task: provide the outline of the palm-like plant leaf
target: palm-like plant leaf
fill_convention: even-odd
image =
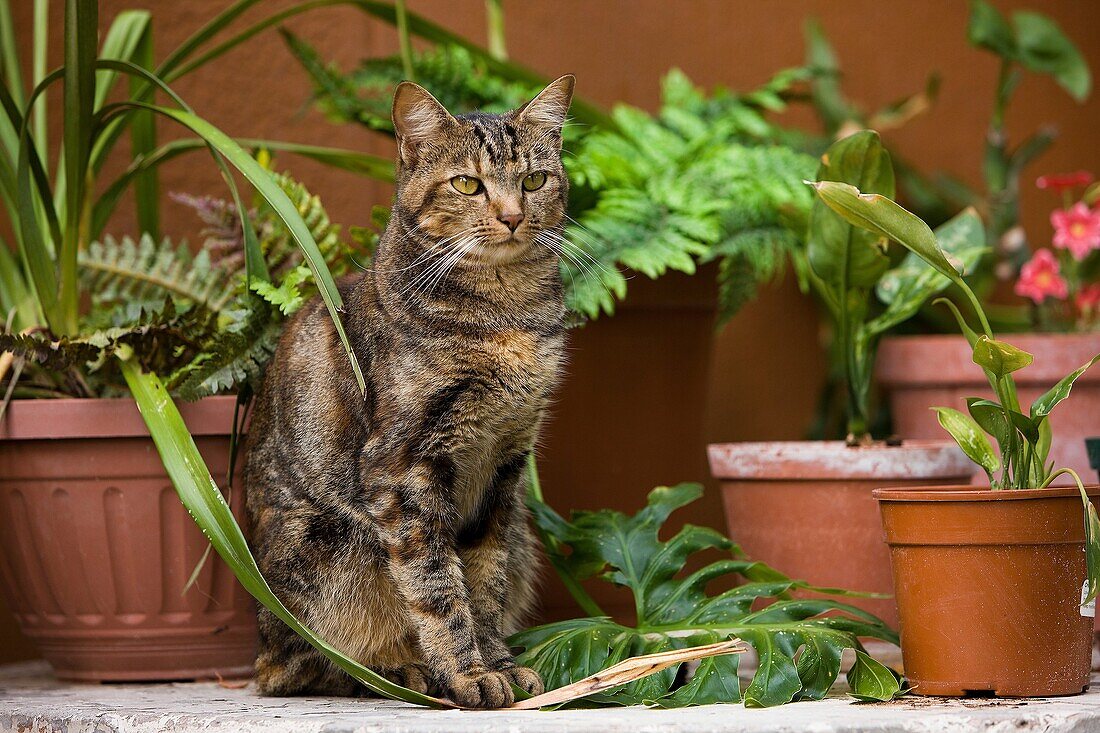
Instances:
[[[687,525],[665,542],[657,536],[672,511],[700,497],[703,488],[692,483],[652,490],[646,507],[631,517],[615,511],[575,512],[568,522],[539,500],[530,502],[537,526],[556,541],[549,549],[557,566],[577,581],[595,577],[628,588],[634,597],[638,621],[631,627],[605,617],[552,623],[519,633],[509,641],[524,650],[517,660],[538,670],[549,688],[567,684],[631,656],[738,637],[756,648],[760,666],[743,694],[747,704],[764,706],[822,697],[839,675],[843,649],[863,650],[858,637],[871,637],[897,644],[897,635],[879,619],[837,599],[849,592],[811,587],[759,562],[744,559],[734,544],[712,529]],[[705,661],[685,688],[674,689],[675,668],[587,700],[594,702],[625,705],[649,702],[667,706],[741,701],[742,692],[737,681],[735,656]],[[683,570],[688,560],[701,551],[719,551],[725,557],[684,576]],[[736,575],[748,581],[714,596],[707,591],[708,583]],[[862,687],[859,678],[851,681],[855,692],[887,699],[900,690],[900,684],[886,691]],[[803,589],[826,595],[823,599],[800,599],[790,594]],[[865,663],[880,672],[881,665],[873,660]],[[760,610],[752,610],[767,598],[771,602]]]

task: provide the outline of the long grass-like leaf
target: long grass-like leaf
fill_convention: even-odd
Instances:
[[[178,410],[157,375],[143,372],[133,360],[122,360],[122,371],[160,455],[165,468],[181,500],[212,545],[243,585],[255,598],[334,663],[378,695],[415,704],[436,707],[448,707],[446,702],[421,694],[395,684],[341,653],[302,623],[282,604],[265,581],[229,508],[204,462]]]
[[[58,308],[58,283],[55,268],[54,254],[63,239],[50,194],[49,187],[36,146],[30,136],[28,119],[18,118],[20,124],[18,154],[16,169],[16,203],[18,214],[18,230],[20,237],[20,254],[48,325],[59,332],[64,318]],[[33,105],[36,98],[54,82],[62,78],[62,71],[58,70],[47,76],[31,94],[27,105]],[[5,89],[0,88],[0,103],[14,120],[17,116],[10,111],[12,100]],[[40,225],[39,212],[45,212],[48,224],[45,233]]]
[[[36,86],[46,75],[48,53],[49,25],[49,0],[35,0],[33,23],[32,82]],[[41,98],[33,111],[34,117],[33,127],[36,143],[41,149],[46,150],[48,145],[48,114],[46,98]]]
[[[157,70],[157,75],[169,81],[179,75],[170,73],[197,49],[214,37],[243,13],[261,0],[238,0],[229,7],[214,17],[177,47],[162,63]]]
[[[154,67],[151,16],[148,11],[129,10],[118,14],[112,23],[103,42],[99,56],[100,60],[111,60],[132,63],[148,70]],[[133,184],[135,198],[138,230],[149,234],[155,239],[159,239],[159,187],[155,170],[146,170],[136,175]],[[135,114],[129,122],[132,158],[141,158],[156,148],[155,118],[152,113]],[[120,71],[100,66],[97,75],[96,100],[95,109],[102,108],[117,80]],[[147,81],[131,75],[129,82],[131,96],[138,96],[149,86]],[[98,169],[98,161],[104,157],[103,147],[108,137],[99,139],[100,144],[92,149],[92,166]]]
[[[25,89],[22,78],[22,71],[16,45],[13,22],[10,7],[8,0],[0,0],[0,66],[3,72],[3,80],[19,108],[23,108]]]
[[[343,302],[330,272],[309,230],[291,201],[270,176],[243,148],[221,130],[190,112],[132,101],[118,104],[118,109],[149,110],[175,121],[187,128],[204,140],[240,172],[269,204],[303,252],[304,258],[312,270],[319,292],[328,309],[338,335],[344,347],[360,390],[365,392],[365,380],[341,320]]]
[[[144,55],[141,51],[141,46],[149,31],[151,22],[151,14],[144,10],[129,10],[119,13],[113,20],[102,43],[98,59],[117,60],[135,62],[136,58]],[[95,109],[102,108],[118,79],[118,71],[112,69],[100,68],[97,72],[95,96]]]
[[[160,225],[160,193],[159,180],[156,169],[148,169],[137,174],[134,181],[136,211],[138,230],[159,239]],[[133,159],[142,158],[157,148],[156,136],[155,116],[150,113],[138,113],[130,123],[131,143],[131,151]],[[143,68],[151,70],[154,64],[152,28],[144,32],[134,53],[134,63]],[[138,94],[142,87],[135,77],[131,77],[130,86],[131,94]]]
[[[255,23],[185,64],[174,64],[168,69],[164,63],[158,70],[161,76],[170,82],[198,68],[231,50],[250,38],[295,16],[319,8],[344,5],[353,6],[374,17],[396,27],[397,13],[393,4],[371,0],[311,0],[287,8]],[[436,44],[450,44],[462,47],[478,58],[484,60],[488,68],[494,75],[513,81],[523,81],[533,85],[544,85],[550,80],[516,63],[496,58],[479,45],[409,10],[406,15],[409,33]],[[571,107],[571,116],[578,122],[613,130],[616,126],[613,120],[595,105],[575,97]]]
[[[94,204],[90,224],[90,239],[94,240],[99,237],[122,196],[136,177],[142,172],[156,167],[185,153],[206,148],[207,144],[199,138],[182,138],[165,143],[149,153],[135,158],[124,172],[107,186]],[[389,159],[349,150],[255,138],[235,138],[236,142],[243,147],[291,153],[320,162],[333,167],[388,182],[393,182],[393,164]]]
[[[66,335],[76,333],[79,302],[78,297],[77,257],[80,240],[80,229],[91,144],[96,83],[96,69],[98,21],[98,0],[66,0],[64,47],[65,55],[63,105],[65,123],[63,132],[64,164],[66,185],[65,196],[66,205],[60,249],[57,256],[59,275],[58,313],[60,322],[50,324],[58,334]]]

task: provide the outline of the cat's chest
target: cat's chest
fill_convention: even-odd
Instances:
[[[561,343],[553,339],[547,340],[527,330],[504,331],[469,342],[465,349],[455,354],[453,361],[456,373],[466,375],[476,387],[471,391],[483,393],[487,398],[479,405],[475,394],[464,408],[485,418],[495,414],[502,408],[519,412],[518,418],[523,418],[533,411],[541,410],[559,376]]]
[[[462,425],[490,430],[503,419],[509,422],[536,419],[557,383],[562,360],[562,336],[546,337],[532,331],[516,329],[499,331],[473,338],[428,340],[420,339],[403,352],[394,382],[407,409],[423,402],[427,412],[436,416],[441,424]],[[433,401],[443,403],[447,409],[442,411],[432,408]]]

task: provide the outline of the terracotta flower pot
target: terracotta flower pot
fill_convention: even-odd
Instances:
[[[878,380],[887,393],[893,414],[895,432],[903,438],[938,439],[945,435],[930,407],[947,406],[966,412],[965,397],[991,397],[992,393],[981,371],[972,361],[972,350],[961,335],[887,337],[882,341],[876,361]],[[1025,407],[1061,379],[1100,352],[1100,334],[1012,334],[1004,336],[1004,340],[1036,356],[1034,364],[1014,374],[1022,403]],[[1050,457],[1058,467],[1069,467],[1085,477],[1090,469],[1083,439],[1100,434],[1100,369],[1091,369],[1076,381],[1071,397],[1054,410],[1050,419],[1056,439]]]
[[[961,696],[974,693],[1016,697],[1078,694],[1089,685],[1094,610],[1080,608],[1086,572],[1082,503],[1077,489],[993,491],[961,487],[875,490],[887,542],[890,546],[906,677],[916,694]],[[1089,497],[1100,498],[1100,486],[1088,488]]]
[[[889,553],[883,541],[878,509],[871,490],[885,485],[916,486],[940,483],[953,485],[968,479],[973,465],[952,441],[912,441],[900,446],[847,447],[841,442],[801,442],[735,443],[708,446],[713,475],[720,480],[730,535],[750,557],[764,561],[792,577],[819,585],[888,594],[892,593]],[[897,617],[893,599],[854,599],[853,603],[896,625]]]
[[[62,679],[111,681],[184,679],[249,674],[255,653],[256,631],[253,601],[216,554],[211,554],[191,589],[182,591],[208,544],[177,498],[133,400],[15,400],[0,428],[0,587],[20,626]],[[213,477],[225,477],[234,398],[215,396],[180,408]],[[239,522],[243,517],[243,495],[238,488],[230,498]]]

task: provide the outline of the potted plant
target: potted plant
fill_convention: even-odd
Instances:
[[[985,195],[966,194],[985,216],[989,243],[996,249],[989,263],[996,278],[985,276],[973,283],[983,299],[990,299],[992,280],[1015,284],[1015,292],[1033,303],[1028,308],[990,307],[991,315],[1002,321],[1001,330],[1026,331],[1013,339],[1019,347],[1045,357],[1016,380],[1024,401],[1038,397],[1050,382],[1077,366],[1095,350],[1098,321],[1096,314],[1100,237],[1100,214],[1093,210],[1097,193],[1094,187],[1075,203],[1071,192],[1088,184],[1088,174],[1040,177],[1038,186],[1062,194],[1062,207],[1050,215],[1054,228],[1053,249],[1033,249],[1019,221],[1020,171],[1053,143],[1054,131],[1046,126],[1010,149],[1005,122],[1006,112],[1024,71],[1049,75],[1075,99],[1083,102],[1090,93],[1090,73],[1079,51],[1050,18],[1036,12],[1014,12],[1011,23],[989,3],[974,0],[967,34],[972,45],[997,55],[1001,65],[992,116],[985,142]],[[963,410],[965,396],[988,395],[980,375],[971,368],[969,345],[958,335],[927,335],[888,336],[883,342],[878,375],[890,401],[896,433],[906,438],[932,438],[940,434],[931,405],[950,405]],[[1088,468],[1082,440],[1096,430],[1095,416],[1100,410],[1100,376],[1085,375],[1074,401],[1053,418],[1056,431],[1065,438],[1054,449],[1057,463],[1082,472]],[[1050,287],[1037,286],[1050,275]]]
[[[816,201],[809,220],[807,239],[808,278],[835,321],[836,351],[847,388],[848,435],[846,442],[823,441],[719,444],[708,446],[712,472],[721,482],[730,532],[750,555],[776,565],[810,582],[882,593],[890,592],[889,556],[880,541],[877,508],[871,496],[872,489],[885,485],[957,484],[972,472],[964,455],[948,441],[906,441],[897,445],[872,441],[869,427],[871,379],[878,340],[886,331],[915,314],[927,299],[950,283],[913,256],[891,265],[882,238],[851,226],[822,203]],[[817,180],[856,182],[873,190],[892,195],[895,181],[889,155],[873,131],[860,131],[833,144],[822,157]],[[985,248],[982,228],[976,213],[969,209],[940,227],[936,233],[962,269],[972,268]],[[859,604],[891,621],[897,620],[891,599],[864,600]],[[871,300],[876,284],[886,296],[881,309]]]
[[[231,436],[241,424],[235,391],[246,391],[273,347],[282,313],[296,289],[318,288],[336,315],[341,302],[317,239],[328,234],[302,220],[310,202],[259,164],[240,145],[189,110],[165,82],[223,51],[193,61],[189,58],[240,11],[239,6],[220,14],[152,71],[150,14],[132,10],[117,15],[99,46],[96,2],[69,3],[65,15],[63,68],[45,73],[47,27],[40,15],[32,83],[24,86],[18,63],[4,65],[0,127],[0,195],[15,224],[15,251],[0,241],[0,380],[6,379],[0,410],[0,518],[7,530],[0,545],[0,585],[23,630],[62,677],[87,680],[164,679],[247,673],[254,657],[255,621],[251,600],[221,562],[201,563],[207,544],[175,497],[127,385],[161,375],[178,396],[201,400],[181,410],[187,429],[164,443],[169,448],[192,443],[226,487],[234,450]],[[285,248],[300,247],[306,267],[269,274],[261,243],[248,216],[243,219],[245,273],[234,277],[203,253],[195,255],[159,235],[157,164],[188,150],[209,150],[225,174],[238,212],[246,212],[229,169],[232,165],[254,185],[267,218],[280,226]],[[101,234],[121,193],[135,192],[141,240],[113,240]],[[127,133],[135,151],[128,168],[112,183],[98,180],[108,156]],[[372,165],[373,158],[329,149],[252,141],[346,164]],[[158,146],[153,123],[158,116],[186,127],[194,136]],[[46,91],[63,81],[64,117],[52,131],[45,110]],[[46,173],[46,153],[63,141],[57,175]],[[244,506],[239,490],[229,497],[235,509]],[[0,15],[11,17],[5,0]]]
[[[1015,696],[1079,694],[1089,683],[1095,597],[1100,583],[1100,520],[1091,499],[1100,496],[1100,486],[1084,487],[1078,473],[1051,460],[1055,442],[1050,417],[1100,355],[1096,353],[1025,407],[1015,377],[1031,365],[1033,355],[995,337],[979,299],[955,269],[927,224],[886,197],[838,182],[815,183],[819,197],[849,222],[872,234],[897,241],[959,287],[975,318],[968,319],[947,300],[972,351],[973,364],[984,373],[994,398],[969,397],[965,413],[947,406],[934,408],[939,422],[989,478],[988,490],[967,486],[876,489],[886,538],[890,546],[900,616],[902,649],[908,680],[917,694],[957,696],[976,693]],[[1053,488],[1060,477],[1072,479],[1076,486]]]

